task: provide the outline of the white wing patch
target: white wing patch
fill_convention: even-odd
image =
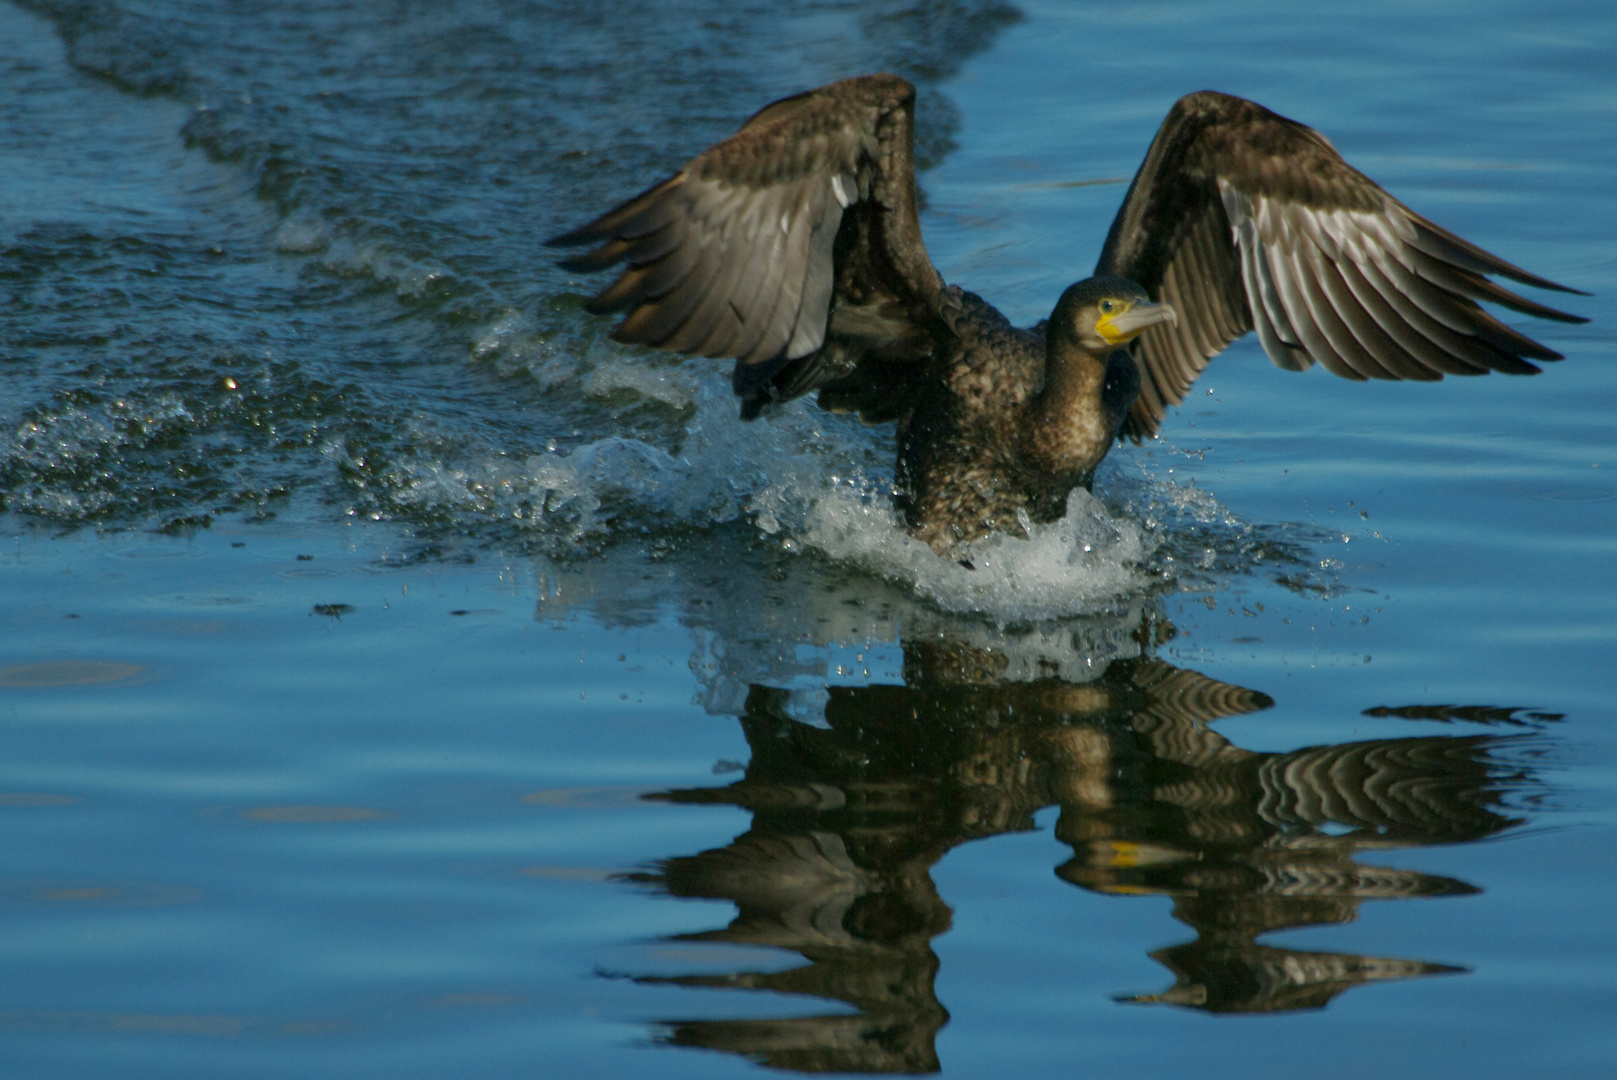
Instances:
[[[834,196],[844,210],[857,200],[857,183],[852,177],[845,177],[841,174],[834,174],[831,179],[831,184]]]

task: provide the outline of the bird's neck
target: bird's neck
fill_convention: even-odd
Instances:
[[[1072,343],[1052,340],[1047,348],[1044,388],[1031,404],[1030,447],[1050,472],[1081,474],[1086,479],[1108,450],[1112,435],[1102,402],[1107,363],[1106,356],[1098,356]]]

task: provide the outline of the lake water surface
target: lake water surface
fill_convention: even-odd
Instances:
[[[1617,436],[1617,10],[1605,3],[1372,3],[1304,13],[1293,4],[809,3],[742,9],[716,2],[562,4],[0,1],[0,962],[0,1065],[6,1077],[720,1076],[775,1071],[1021,1076],[1607,1077],[1617,1071]],[[1582,327],[1508,319],[1568,357],[1537,377],[1362,385],[1275,370],[1249,338],[1215,362],[1154,443],[1118,449],[1066,521],[1027,541],[984,544],[969,572],[907,542],[888,508],[893,436],[798,402],[767,423],[740,424],[722,367],[615,346],[539,241],[646,186],[777,96],[873,69],[918,83],[928,250],[944,275],[1031,324],[1088,268],[1158,121],[1179,94],[1208,87],[1247,95],[1325,131],[1350,160],[1424,215],[1514,262],[1594,296],[1543,298],[1593,319]]]

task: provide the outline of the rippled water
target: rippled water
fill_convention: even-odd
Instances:
[[[1617,257],[1617,17],[1603,4],[1380,4],[1300,14],[1291,5],[812,3],[745,13],[727,5],[46,3],[0,4],[0,731],[1,909],[0,1057],[7,1076],[725,1075],[762,1069],[1031,1075],[1608,1076],[1617,1068],[1613,689],[1617,536]],[[539,241],[677,166],[768,99],[850,73],[885,68],[918,82],[928,247],[943,273],[1029,323],[1091,265],[1126,181],[1171,100],[1203,86],[1244,94],[1323,129],[1354,163],[1425,215],[1532,271],[1596,294],[1565,302],[1592,323],[1523,327],[1568,357],[1539,376],[1369,386],[1274,371],[1251,340],[1218,359],[1155,443],[1114,451],[1090,497],[1033,540],[985,545],[968,572],[906,539],[888,509],[893,437],[799,403],[768,424],[740,424],[722,370],[614,346]]]

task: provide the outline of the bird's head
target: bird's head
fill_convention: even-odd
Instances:
[[[1048,332],[1078,345],[1090,353],[1105,354],[1132,341],[1147,328],[1161,322],[1178,323],[1177,314],[1171,305],[1152,301],[1142,287],[1125,278],[1104,276],[1085,279],[1070,286],[1059,300],[1049,322]]]

